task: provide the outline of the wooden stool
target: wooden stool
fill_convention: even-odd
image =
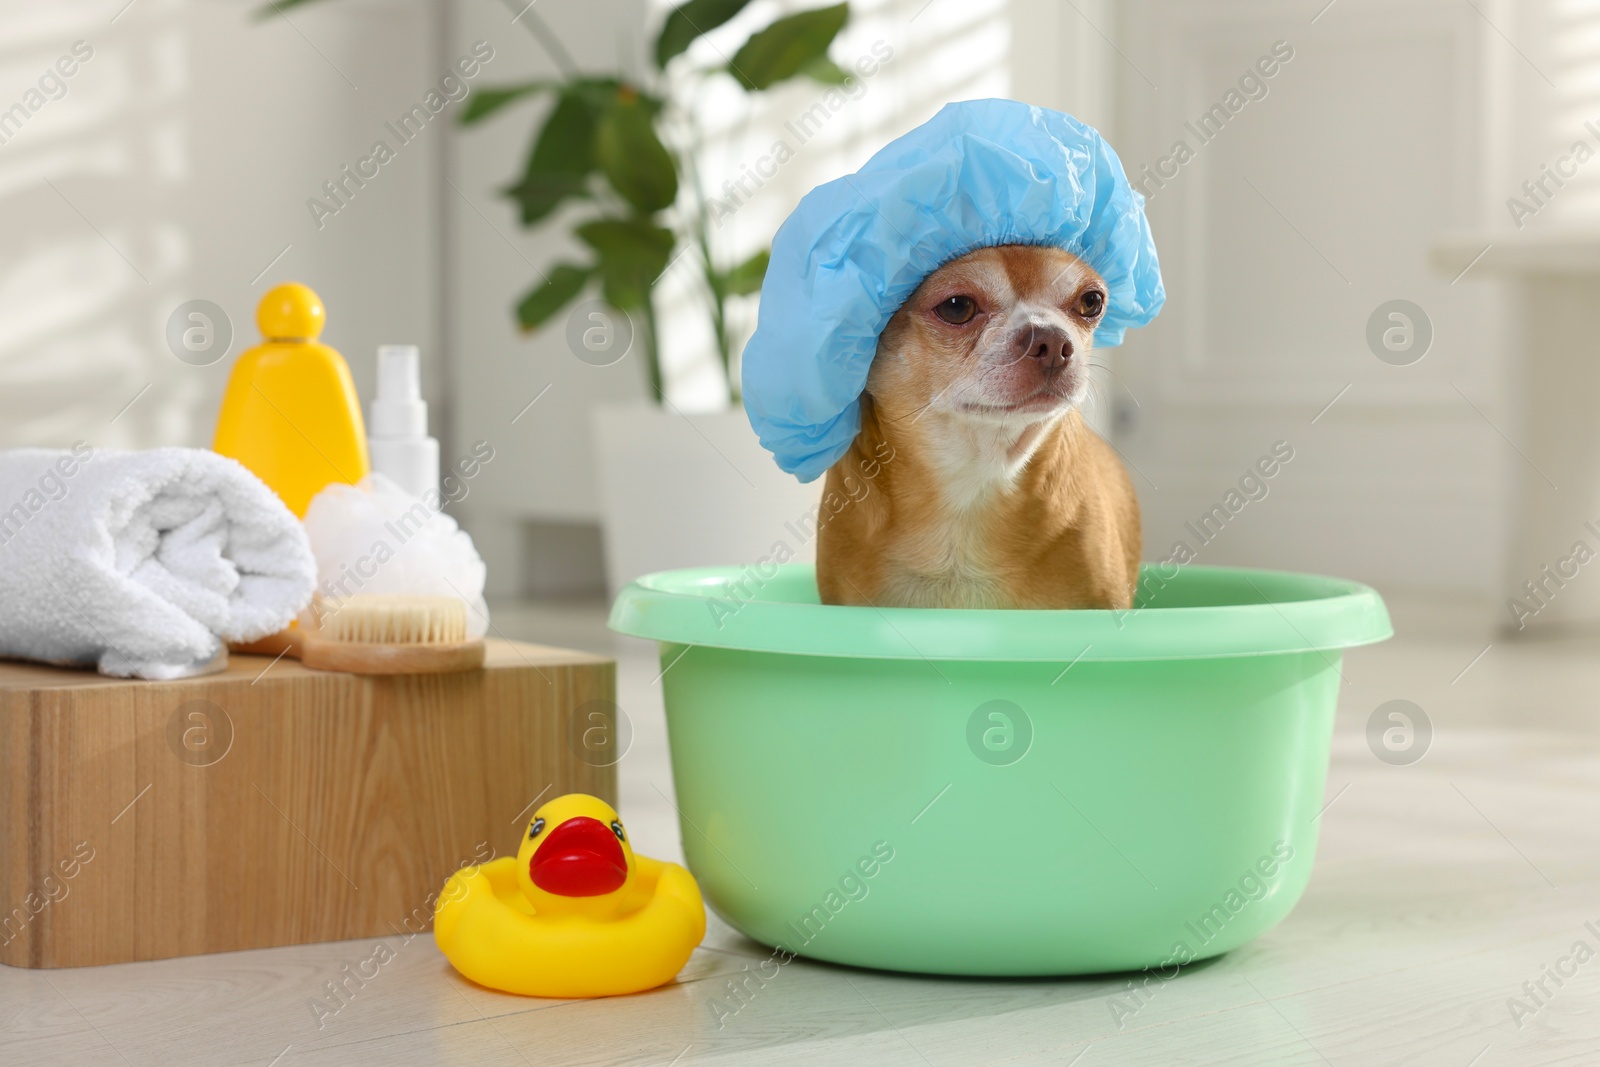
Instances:
[[[583,653],[491,640],[483,669],[447,675],[361,676],[310,670],[292,660],[236,655],[225,673],[170,682],[126,681],[32,664],[0,663],[0,962],[25,967],[79,966],[412,932],[429,928],[435,896],[456,867],[515,852],[534,803],[577,790],[616,803],[615,666],[610,659]]]

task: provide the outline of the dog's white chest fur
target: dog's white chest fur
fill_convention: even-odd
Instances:
[[[893,602],[918,607],[954,606],[973,608],[1000,606],[1004,604],[1003,589],[994,571],[988,564],[980,530],[974,516],[953,515],[928,527],[916,537],[907,539],[888,562],[885,584]]]
[[[940,475],[940,499],[935,506],[934,519],[915,536],[907,538],[890,559],[886,583],[896,602],[916,606],[1003,607],[1007,602],[1004,587],[991,560],[988,520],[995,495],[1014,491],[1017,477],[1047,433],[1054,430],[1055,424],[1008,425],[998,419],[992,423],[963,422],[937,437],[933,453],[927,457]]]

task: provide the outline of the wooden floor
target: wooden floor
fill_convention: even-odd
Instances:
[[[1600,637],[1514,644],[1496,639],[1455,605],[1394,605],[1400,638],[1349,657],[1315,874],[1304,900],[1282,925],[1256,942],[1158,987],[1143,1005],[1126,998],[1127,977],[1039,981],[972,981],[903,977],[793,961],[734,1013],[725,982],[768,953],[716,921],[677,984],[642,996],[587,1002],[533,1001],[479,990],[455,976],[427,936],[388,942],[393,957],[333,1015],[313,1008],[328,982],[373,956],[374,943],[348,942],[90,969],[36,972],[0,967],[0,1064],[502,1065],[762,1063],[978,1064],[1439,1064],[1453,1067],[1600,1062],[1600,955],[1600,859]],[[670,781],[653,652],[638,642],[612,646],[596,606],[501,611],[497,621],[510,636],[619,653],[621,702],[634,716],[635,744],[621,765],[623,810],[644,850],[666,857],[679,852]],[[1369,750],[1364,730],[1371,711],[1392,698],[1416,702],[1436,731],[1426,757],[1411,766],[1387,766]]]

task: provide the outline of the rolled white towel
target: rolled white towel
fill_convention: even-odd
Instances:
[[[81,442],[71,450],[23,449],[0,451],[0,656],[93,666],[110,676],[164,679],[202,673],[224,659],[225,642],[248,642],[282,630],[309,601],[317,573],[303,527],[275,494],[239,463],[206,450],[169,447],[146,451],[97,450]]]

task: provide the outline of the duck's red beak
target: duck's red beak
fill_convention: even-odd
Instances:
[[[530,862],[529,875],[534,884],[544,891],[561,896],[578,897],[602,895],[613,892],[622,886],[627,876],[625,856],[613,831],[597,819],[581,816],[568,819],[554,828],[536,850]]]

